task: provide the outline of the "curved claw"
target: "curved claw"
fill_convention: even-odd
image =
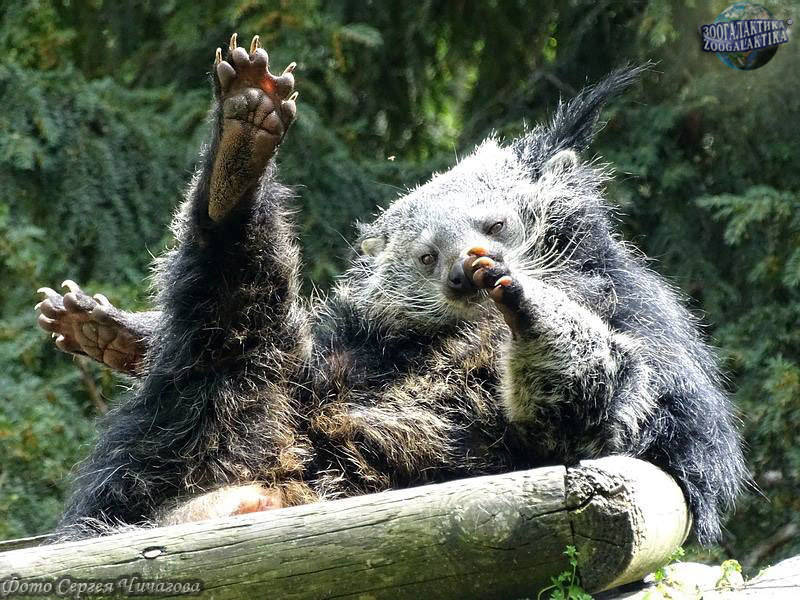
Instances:
[[[288,101],[292,102],[296,102],[297,99],[299,95],[299,92],[295,91],[295,92],[291,94],[287,100]]]
[[[229,46],[230,51],[233,52],[238,46],[238,35],[237,33],[233,33],[230,39]]]
[[[68,279],[62,283],[62,287],[66,288],[72,293],[77,293],[81,291],[80,287],[73,281]]]
[[[110,302],[106,296],[100,293],[98,293],[93,295],[93,298],[102,306],[111,306]]]
[[[66,352],[70,352],[70,350],[66,343],[66,339],[64,335],[58,335],[55,339],[55,345],[61,350]]]
[[[472,262],[472,268],[476,270],[479,268],[491,268],[497,263],[493,260],[487,256],[483,256]]]
[[[51,288],[47,287],[42,287],[37,290],[37,293],[46,294],[44,295],[48,297],[51,296],[56,296],[61,295]]]
[[[220,64],[222,60],[222,53],[221,48],[217,47],[215,54],[215,58],[214,62],[215,66]]]
[[[250,48],[250,53],[253,54],[257,49],[261,48],[260,40],[259,35],[256,35],[252,38]]]
[[[284,69],[283,74],[292,73],[293,73],[296,68],[297,64],[297,63],[293,61]]]
[[[480,246],[476,246],[468,250],[467,254],[476,256],[481,257],[487,256],[489,253],[484,247]]]

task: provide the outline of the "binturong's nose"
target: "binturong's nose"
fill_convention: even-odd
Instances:
[[[463,260],[456,260],[449,272],[448,277],[448,286],[455,291],[464,292],[471,291],[475,289],[471,281],[464,271]]]

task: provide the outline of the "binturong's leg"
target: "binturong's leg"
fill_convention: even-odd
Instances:
[[[67,537],[87,536],[119,523],[135,524],[155,521],[167,509],[221,487],[254,483],[279,492],[282,506],[313,500],[313,494],[301,482],[309,449],[298,429],[297,382],[311,345],[306,313],[299,299],[299,255],[286,214],[291,192],[276,182],[271,161],[295,115],[292,65],[277,78],[268,71],[268,56],[255,37],[248,52],[239,46],[234,34],[225,61],[218,49],[212,76],[216,98],[212,113],[212,133],[185,201],[173,224],[178,246],[157,263],[157,306],[163,311],[146,356],[147,371],[130,398],[110,413],[95,451],[77,472],[75,488],[60,526]]]
[[[564,291],[541,280],[514,273],[499,257],[489,256],[482,247],[470,249],[464,264],[465,271],[477,288],[484,289],[501,313],[513,336],[504,357],[505,369],[504,392],[505,408],[510,420],[530,433],[528,440],[540,455],[561,461],[595,457],[605,453],[623,452],[636,445],[645,422],[656,412],[657,402],[651,369],[643,358],[641,346],[633,337],[613,329],[598,315],[569,297]]]
[[[62,351],[78,355],[85,355],[115,370],[131,375],[141,375],[145,354],[160,315],[158,311],[132,313],[120,310],[113,306],[103,294],[87,295],[72,280],[66,280],[62,286],[69,290],[63,296],[51,288],[43,287],[38,290],[45,298],[34,307],[39,311],[38,323],[41,328],[52,334],[56,346]]]
[[[222,118],[219,145],[213,157],[213,167],[210,175],[208,197],[208,215],[215,223],[224,220],[237,206],[239,201],[252,201],[253,188],[282,141],[287,129],[294,119],[296,110],[293,72],[295,64],[290,64],[281,76],[275,77],[268,70],[268,53],[261,47],[256,35],[249,53],[237,45],[235,33],[230,44],[228,60],[223,62],[219,48],[215,60],[215,83],[221,104],[221,111],[217,108],[217,118]]]
[[[538,453],[559,462],[619,453],[648,460],[671,475],[682,488],[691,509],[697,540],[706,545],[717,541],[721,533],[721,517],[729,509],[747,475],[727,397],[720,386],[708,351],[693,334],[684,330],[674,341],[664,334],[664,327],[685,327],[690,318],[666,290],[650,297],[650,302],[661,302],[676,316],[666,316],[663,322],[652,320],[647,311],[636,317],[642,329],[615,328],[585,303],[575,300],[562,288],[518,272],[481,248],[473,248],[463,267],[477,288],[485,290],[502,314],[514,338],[505,350],[504,398],[508,415]]]

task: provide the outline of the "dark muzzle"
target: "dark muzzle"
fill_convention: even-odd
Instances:
[[[449,273],[447,283],[450,289],[460,292],[469,292],[475,290],[475,288],[470,279],[464,271],[464,265],[462,260],[456,260]]]

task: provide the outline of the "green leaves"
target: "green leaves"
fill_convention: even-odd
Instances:
[[[567,545],[564,554],[568,557],[568,561],[571,569],[564,571],[557,576],[551,578],[551,585],[539,591],[537,595],[537,600],[540,600],[545,597],[551,600],[592,600],[592,597],[581,587],[579,578],[577,574],[579,553],[574,545]],[[545,594],[549,594],[548,596],[542,596]]]
[[[150,258],[148,251],[158,252],[164,244],[165,230],[193,159],[186,152],[183,140],[203,124],[207,93],[198,99],[204,108],[194,111],[194,122],[187,123],[185,116],[193,114],[167,90],[131,91],[108,79],[89,81],[71,67],[55,72],[31,70],[12,63],[0,64],[0,102],[4,107],[0,137],[0,298],[0,506],[0,538],[43,532],[54,525],[70,468],[84,456],[94,435],[90,379],[109,397],[117,392],[114,380],[92,365],[79,372],[69,358],[54,349],[50,338],[36,327],[33,306],[39,300],[36,289],[44,285],[56,287],[68,276],[79,280],[94,291],[108,291],[121,305],[136,308],[145,294],[144,280]]]
[[[739,244],[762,227],[771,223],[785,226],[791,230],[800,228],[800,195],[794,192],[777,190],[769,186],[760,185],[748,188],[742,195],[726,194],[699,197],[696,201],[698,205],[711,211],[716,219],[725,223],[725,241],[732,246]]]

